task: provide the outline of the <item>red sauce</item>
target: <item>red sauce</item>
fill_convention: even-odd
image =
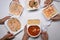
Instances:
[[[29,27],[28,30],[29,34],[33,36],[35,36],[39,34],[40,30],[40,29],[37,25],[33,25]]]

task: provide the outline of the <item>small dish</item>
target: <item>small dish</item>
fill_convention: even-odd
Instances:
[[[34,10],[38,9],[40,4],[38,0],[27,0],[26,5],[27,3],[27,10]]]

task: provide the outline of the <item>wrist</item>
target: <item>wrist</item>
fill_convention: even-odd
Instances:
[[[28,34],[25,34],[23,35],[27,38],[29,38]]]
[[[0,40],[5,40],[5,38],[1,38]]]
[[[3,24],[4,23],[2,18],[1,20],[0,18],[0,24]]]
[[[1,19],[1,23],[4,24],[4,20],[6,19]]]
[[[24,34],[23,38],[21,39],[24,40],[28,40],[29,38],[28,34]]]

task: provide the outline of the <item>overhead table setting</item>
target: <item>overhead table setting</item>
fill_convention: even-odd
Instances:
[[[2,40],[7,37],[8,39],[7,35],[5,38],[5,36],[8,32],[10,35],[10,33],[15,36],[14,37],[12,40],[26,40],[26,35],[24,37],[24,34],[27,34],[29,37],[29,39],[27,36],[27,40],[60,40],[60,30],[59,32],[60,28],[60,20],[59,22],[60,18],[60,15],[59,17],[60,13],[60,1],[58,0],[0,0],[0,39]],[[41,36],[44,35],[44,32],[48,32],[46,33],[48,34],[46,38],[46,36]]]

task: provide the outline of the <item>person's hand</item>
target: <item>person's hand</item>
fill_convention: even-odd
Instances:
[[[10,40],[14,38],[14,35],[10,33],[6,34],[1,40]]]
[[[48,40],[48,36],[47,32],[43,32],[42,30],[41,36],[42,40]]]
[[[4,17],[3,20],[2,18],[0,23],[3,24],[4,24],[5,21],[11,17],[9,16]]]
[[[40,5],[40,1],[42,0],[38,0],[38,1]]]
[[[27,33],[27,24],[24,29],[24,34],[22,40],[28,40],[29,39],[29,35]]]
[[[44,7],[48,6],[49,5],[54,1],[52,0],[47,0],[44,2],[45,6]]]
[[[60,21],[60,14],[57,15],[50,19],[53,21]]]

